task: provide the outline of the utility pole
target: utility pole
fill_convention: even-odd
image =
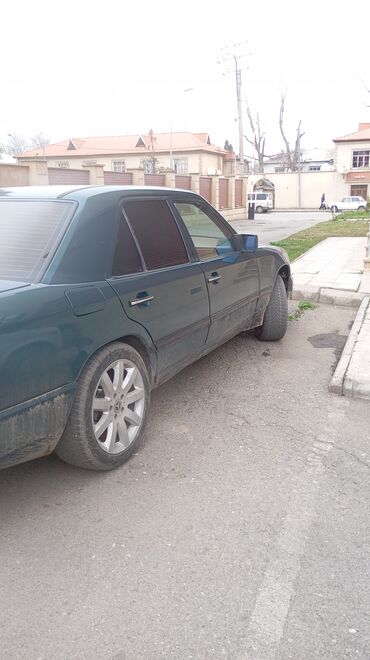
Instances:
[[[233,58],[235,66],[236,97],[237,102],[238,124],[239,147],[240,169],[240,174],[243,176],[245,172],[244,159],[244,140],[242,116],[242,102],[241,95],[242,71],[239,65],[240,58],[246,56],[245,54],[241,55],[230,52],[230,48],[226,46],[226,49],[221,49],[223,52],[219,62],[229,60]],[[232,47],[234,51],[248,42],[243,42],[243,44],[234,44]],[[230,69],[227,73],[231,73]]]
[[[301,209],[301,135],[300,128],[301,122],[299,122],[298,129],[297,139],[298,155],[298,208]]]
[[[239,139],[239,146],[240,168],[240,173],[243,177],[244,173],[244,153],[243,142],[244,138],[242,120],[242,112],[241,89],[241,69],[238,68],[238,63],[237,56],[233,55],[234,60],[235,64],[236,86],[237,105],[238,117]]]

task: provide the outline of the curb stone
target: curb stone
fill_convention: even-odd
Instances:
[[[364,398],[370,398],[370,371],[369,374],[369,382],[364,387],[361,383],[355,382],[351,379],[347,379],[347,375],[349,368],[359,337],[370,303],[370,298],[365,296],[360,306],[346,343],[344,349],[333,376],[329,385],[329,391],[340,395]]]

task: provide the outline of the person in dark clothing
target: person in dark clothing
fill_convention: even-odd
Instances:
[[[325,193],[323,193],[321,197],[320,209],[318,210],[326,210],[326,204]]]

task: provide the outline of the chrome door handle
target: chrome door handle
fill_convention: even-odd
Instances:
[[[216,283],[220,280],[222,276],[220,275],[216,275],[209,277],[208,280],[209,283]]]
[[[145,303],[147,303],[154,299],[154,296],[150,295],[152,296],[146,296],[141,298],[137,298],[130,300],[129,299],[129,303],[130,307],[136,306]]]

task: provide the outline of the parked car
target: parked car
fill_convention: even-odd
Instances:
[[[293,286],[287,254],[277,248],[259,246],[255,235],[240,235],[199,195],[186,191],[162,188],[50,186],[0,189],[0,465],[4,467],[51,453],[54,449],[59,457],[72,464],[98,470],[109,470],[123,463],[137,446],[147,420],[151,389],[243,330],[253,330],[261,340],[280,340],[287,329],[287,294]]]
[[[333,213],[340,211],[349,210],[365,210],[367,205],[366,201],[363,197],[359,196],[347,196],[349,197],[344,197],[339,201],[331,204],[330,208]]]
[[[271,193],[259,191],[260,192],[248,193],[248,203],[252,203],[254,205],[256,213],[261,213],[266,212],[273,209],[273,201]]]

